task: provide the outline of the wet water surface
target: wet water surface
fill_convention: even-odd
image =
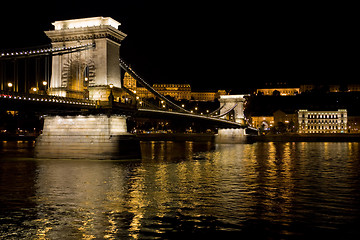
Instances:
[[[139,161],[53,160],[33,159],[33,143],[23,142],[0,142],[0,239],[169,239],[184,238],[193,239],[242,237],[256,239],[296,239],[325,238],[357,239],[360,235],[360,143],[277,143],[227,144],[215,145],[211,143],[178,142],[141,142],[143,158]]]

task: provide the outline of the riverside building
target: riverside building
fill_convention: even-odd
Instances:
[[[310,111],[302,109],[298,111],[298,126],[299,124],[298,132],[301,133],[343,133],[347,132],[347,109],[340,109],[336,111]]]

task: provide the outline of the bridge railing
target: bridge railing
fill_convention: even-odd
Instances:
[[[54,103],[67,104],[79,105],[96,106],[97,102],[92,100],[82,99],[78,99],[65,97],[49,95],[35,94],[28,94],[15,92],[5,91],[0,91],[0,98],[6,99],[10,99],[26,101],[50,102]]]
[[[21,58],[36,57],[46,55],[56,55],[65,54],[82,51],[95,47],[95,43],[91,43],[87,44],[83,44],[74,46],[66,47],[65,46],[59,47],[48,47],[29,50],[21,49],[10,51],[0,52],[0,60],[6,60],[10,59]]]

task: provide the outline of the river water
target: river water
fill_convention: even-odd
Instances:
[[[326,143],[322,142],[289,143],[220,144],[187,142],[141,142],[143,157],[141,161],[51,160],[33,159],[33,142],[0,142],[0,239],[209,239],[315,239],[360,239],[360,143]]]

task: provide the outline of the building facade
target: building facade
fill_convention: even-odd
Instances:
[[[137,86],[136,81],[133,77],[131,77],[129,73],[125,72],[123,82],[123,86],[129,89],[130,90],[134,91],[134,90],[136,91],[137,90]]]
[[[360,84],[348,84],[347,87],[347,91],[350,92],[359,92],[360,90]]]
[[[298,126],[299,124],[298,131],[300,133],[343,133],[347,132],[347,109],[340,109],[336,111],[310,111],[302,109],[298,111]]]
[[[171,96],[176,100],[180,100],[184,99],[184,100],[207,101],[214,101],[215,99],[219,99],[220,95],[226,95],[226,90],[220,90],[212,92],[192,92],[190,84],[153,84],[153,87],[156,91],[165,96]],[[138,87],[135,79],[130,76],[127,72],[125,72],[123,82],[123,86],[134,92],[139,98],[155,98],[155,96],[151,93],[144,87]]]
[[[360,133],[360,116],[348,116],[348,122],[347,124],[348,128],[348,132],[351,133]]]
[[[299,93],[300,93],[300,88],[264,88],[262,89],[257,89],[257,94],[262,93],[269,96],[273,95],[275,91],[278,91],[281,96],[294,96]]]
[[[175,100],[179,100],[183,99],[190,100],[191,98],[191,88],[190,84],[153,84],[153,87],[156,91],[165,96],[170,96],[174,98]]]
[[[265,130],[270,130],[274,125],[274,116],[251,116],[250,120],[251,126],[257,129],[263,128],[261,129]]]
[[[293,132],[295,132],[298,128],[298,122],[297,118],[298,116],[296,113],[283,111],[282,110],[278,110],[273,113],[274,118],[275,126],[278,126],[280,123],[287,127],[288,131]]]

